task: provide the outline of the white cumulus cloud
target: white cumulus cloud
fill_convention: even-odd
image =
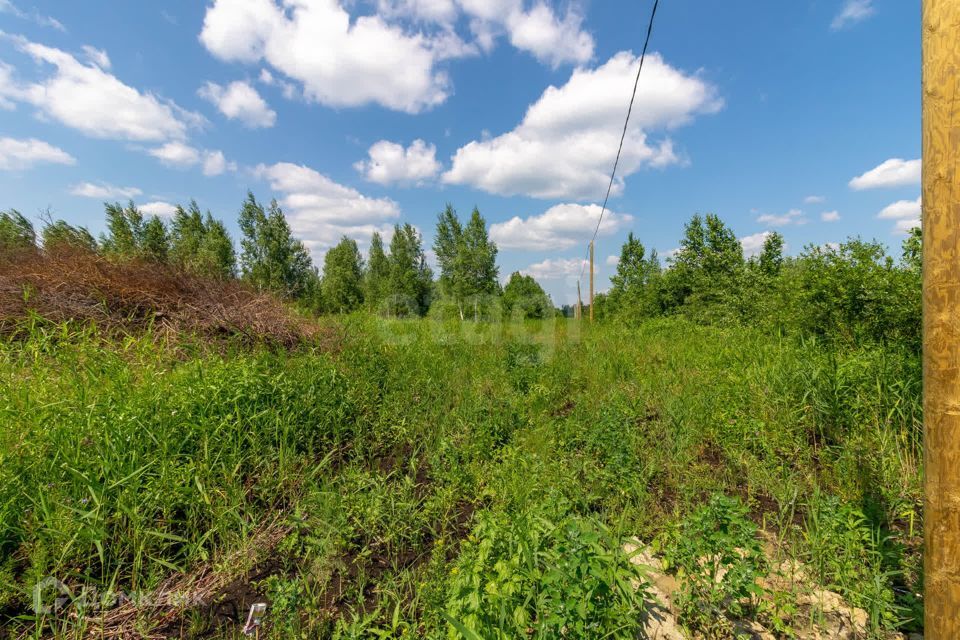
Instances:
[[[69,193],[73,195],[103,200],[124,199],[128,199],[133,198],[142,194],[142,190],[135,187],[121,187],[102,182],[100,183],[82,182],[71,188]]]
[[[922,204],[922,200],[919,196],[916,200],[901,200],[893,203],[884,208],[878,215],[879,218],[886,219],[920,218]]]
[[[766,239],[773,233],[769,231],[766,231],[739,238],[745,256],[750,257],[761,254]]]
[[[218,150],[202,150],[185,143],[177,141],[171,141],[159,147],[149,149],[148,153],[168,166],[184,169],[200,165],[205,176],[216,176],[228,171],[235,171],[237,167],[235,163],[227,161],[223,153]]]
[[[207,150],[203,152],[203,159],[202,170],[204,175],[209,176],[216,176],[228,171],[236,171],[236,164],[232,162],[228,162],[222,152],[218,150],[214,151]]]
[[[584,200],[603,196],[623,127],[623,120],[638,61],[630,52],[620,52],[597,69],[576,69],[567,83],[561,87],[550,86],[527,111],[522,121],[514,130],[492,138],[471,142],[460,148],[452,158],[452,167],[442,176],[445,183],[470,185],[488,192],[503,195],[521,194],[539,198]],[[669,137],[651,143],[646,132],[657,129],[672,129],[688,123],[698,114],[717,112],[723,104],[714,87],[695,75],[687,75],[665,63],[658,54],[650,54],[646,60],[613,194],[623,192],[624,178],[646,166],[661,167],[681,162]]]
[[[333,107],[351,107],[374,103],[395,110],[413,113],[427,110],[445,101],[451,92],[449,76],[439,65],[445,60],[491,51],[502,36],[516,48],[531,54],[541,62],[556,67],[565,63],[583,64],[592,60],[595,44],[592,35],[583,29],[583,16],[576,3],[569,3],[562,12],[547,0],[535,0],[528,5],[524,0],[377,0],[373,15],[349,14],[359,4],[352,0],[216,0],[207,8],[200,40],[210,53],[223,60],[266,65],[302,85],[305,98]],[[268,71],[260,80],[283,87],[285,96],[293,96],[297,91]]]
[[[368,159],[355,163],[354,167],[365,176],[367,180],[384,185],[397,184],[415,184],[436,177],[442,167],[436,159],[436,147],[418,138],[406,149],[400,144],[384,140],[373,143],[368,152]]]
[[[919,197],[915,200],[900,200],[889,205],[880,212],[877,217],[881,219],[890,219],[895,220],[893,229],[893,233],[898,234],[904,234],[914,227],[919,227],[921,223],[922,207],[922,197]]]
[[[104,70],[109,70],[111,66],[111,62],[108,55],[105,50],[99,49],[89,45],[83,45],[82,49],[88,60],[97,66]]]
[[[477,49],[488,52],[495,48],[498,38],[505,36],[513,47],[533,55],[540,62],[556,67],[565,63],[586,63],[592,58],[595,44],[592,35],[582,28],[583,16],[575,3],[569,3],[562,15],[548,0],[536,0],[526,7],[523,0],[379,0],[377,4],[380,14],[389,20],[405,19],[421,25],[426,24],[440,25],[441,31],[437,40],[447,39],[462,56],[472,54]],[[454,32],[461,17],[467,22],[474,42],[466,43]]]
[[[138,206],[138,209],[143,213],[149,215],[156,215],[160,217],[172,217],[176,211],[176,207],[172,204],[161,201],[153,201]]]
[[[210,82],[205,83],[198,91],[198,95],[215,105],[227,118],[238,120],[249,128],[268,128],[274,126],[276,119],[276,114],[250,83],[239,81],[235,81],[226,86]]]
[[[174,141],[148,151],[149,154],[157,158],[169,166],[182,167],[188,167],[196,165],[200,160],[200,151],[186,143]]]
[[[897,220],[894,227],[893,233],[899,235],[907,235],[912,229],[921,227],[921,218],[916,218],[914,219],[907,219]]]
[[[44,116],[93,137],[137,141],[159,141],[185,138],[190,127],[201,124],[204,120],[199,115],[182,109],[172,102],[138,90],[124,83],[103,68],[109,61],[104,52],[89,47],[86,54],[98,60],[93,64],[83,64],[72,55],[59,49],[32,42],[21,37],[13,37],[16,46],[53,72],[39,82],[18,85],[8,80],[3,91],[6,97],[33,105]]]
[[[826,201],[825,197],[817,195],[811,195],[804,198],[804,204],[820,204]]]
[[[77,162],[69,153],[44,141],[33,138],[23,139],[17,139],[9,137],[0,137],[0,170],[19,170],[28,169],[36,165],[45,163],[52,164],[72,165]]]
[[[757,217],[757,221],[771,227],[779,227],[793,225],[802,225],[807,223],[808,221],[802,211],[798,209],[792,209],[783,214],[763,214]]]
[[[588,261],[584,259],[570,258],[559,258],[555,259],[548,259],[531,265],[526,268],[521,270],[522,274],[529,275],[538,280],[548,280],[571,279],[575,280],[581,272],[589,268]]]
[[[562,19],[557,16],[551,7],[542,1],[537,3],[528,11],[515,9],[507,15],[505,23],[511,44],[518,49],[530,52],[540,61],[556,67],[564,63],[585,63],[592,57],[594,49],[594,41],[592,36],[581,29],[583,17],[570,8]]]
[[[579,244],[585,245],[597,227],[597,222],[601,212],[601,207],[595,204],[585,205],[567,203],[555,205],[543,213],[525,218],[514,217],[504,222],[492,224],[490,228],[490,236],[501,248],[539,250],[547,249],[560,250],[569,248]],[[614,233],[633,220],[630,215],[608,211],[604,215],[597,234],[608,235]]]
[[[318,252],[335,244],[345,235],[365,243],[375,231],[388,234],[391,227],[387,222],[399,217],[400,209],[396,202],[387,198],[371,198],[350,187],[338,183],[308,166],[282,162],[271,165],[260,164],[254,170],[255,176],[268,181],[272,190],[280,195],[280,202],[295,234],[304,241],[311,250]]]
[[[352,18],[337,0],[318,0],[314,2],[284,0],[279,4],[273,0],[215,0],[206,12],[199,40],[213,55],[223,60],[255,64],[263,62],[290,78],[302,83],[305,98],[333,107],[351,107],[374,103],[399,111],[416,113],[442,103],[449,94],[449,78],[435,67],[439,57],[429,36],[419,32],[409,32],[398,25],[390,24],[379,15],[363,15]]]
[[[834,210],[832,211],[826,211],[821,213],[821,220],[825,222],[833,222],[840,221],[841,217],[838,211]]]
[[[446,25],[452,25],[458,17],[459,8],[454,0],[377,0],[378,11],[387,18],[409,18],[419,22],[434,23]]]
[[[922,164],[920,159],[908,160],[893,158],[885,161],[876,167],[850,180],[849,187],[855,190],[863,190],[876,188],[897,187],[919,184],[921,179],[921,168]]]
[[[839,30],[862,21],[874,14],[873,0],[845,0],[840,12],[834,18],[831,23],[831,29],[835,30]]]

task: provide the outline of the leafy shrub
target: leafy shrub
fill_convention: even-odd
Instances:
[[[532,638],[576,638],[631,637],[639,631],[644,597],[643,578],[606,527],[595,519],[568,514],[547,515],[541,511],[510,517],[503,514],[484,513],[464,546],[452,571],[446,617],[450,623],[449,637],[500,639],[523,637]]]
[[[261,584],[270,602],[269,616],[271,637],[278,638],[291,638],[300,637],[300,608],[304,601],[303,586],[300,580],[285,578],[279,575],[272,575],[267,578]]]
[[[663,543],[667,567],[675,570],[682,584],[676,600],[682,620],[690,627],[710,637],[722,636],[729,626],[728,616],[739,618],[752,613],[763,590],[755,581],[766,573],[766,563],[756,532],[756,527],[747,517],[748,510],[738,499],[719,494],[712,497],[708,503],[690,515],[670,532]]]
[[[539,378],[543,365],[543,358],[538,345],[524,342],[512,342],[507,345],[507,361],[506,366],[511,383],[516,390],[522,393],[527,393],[533,385]]]
[[[896,550],[878,529],[874,528],[861,510],[842,502],[835,497],[816,494],[805,524],[804,539],[808,561],[818,581],[845,596],[852,605],[865,609],[869,613],[871,629],[891,628],[903,623],[903,608],[896,603],[892,582],[899,572],[884,568],[895,561]]]
[[[835,247],[808,247],[796,263],[796,279],[792,284],[793,307],[790,321],[802,334],[818,336],[844,344],[860,344],[868,342],[891,342],[920,350],[920,284],[919,271],[910,267],[898,268],[881,243],[864,241],[856,237]]]
[[[628,480],[640,476],[643,465],[638,450],[644,436],[637,424],[636,410],[625,397],[617,395],[605,399],[596,416],[586,423],[576,420],[570,420],[556,428],[556,433],[562,450],[580,465],[580,487],[586,494],[591,496],[594,504],[614,512],[621,512],[639,484]]]
[[[891,257],[882,243],[853,237],[838,245],[808,246],[798,257],[783,256],[783,237],[775,233],[768,236],[761,254],[747,261],[733,231],[714,214],[697,215],[687,223],[677,252],[667,260],[671,268],[661,271],[657,259],[646,259],[643,245],[631,235],[624,245],[609,297],[598,296],[598,319],[610,318],[629,322],[637,318],[681,314],[700,324],[742,325],[758,327],[771,332],[818,338],[827,343],[847,347],[869,344],[893,345],[920,353],[921,288],[920,283],[922,252],[920,234],[913,231],[904,243],[900,262]]]

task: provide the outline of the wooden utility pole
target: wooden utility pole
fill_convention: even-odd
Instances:
[[[594,241],[591,240],[589,253],[590,261],[590,278],[589,289],[590,321],[593,322],[594,318]]]
[[[577,294],[578,292],[577,304],[575,312],[575,318],[579,320],[582,316],[582,302],[580,285],[580,281],[578,279],[577,284]]]
[[[955,0],[922,0],[922,120],[923,352],[924,455],[925,467],[924,533],[925,541],[924,566],[924,636],[929,640],[952,640],[960,637],[960,321],[960,177],[957,158],[960,153],[960,105],[956,101],[960,80],[960,3]]]

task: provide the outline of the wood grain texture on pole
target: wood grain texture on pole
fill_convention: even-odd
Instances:
[[[590,278],[589,287],[590,321],[593,322],[594,318],[594,241],[591,241],[589,250],[590,266],[589,264]]]
[[[960,638],[960,201],[960,176],[957,172],[960,152],[960,120],[957,101],[960,78],[960,0],[922,0],[922,131],[923,163],[922,177],[923,241],[923,380],[925,485],[924,518],[925,553],[924,558],[924,633],[927,640],[952,640]]]

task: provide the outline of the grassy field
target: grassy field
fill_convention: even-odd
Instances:
[[[237,637],[246,606],[262,597],[270,602],[266,635],[273,638],[360,637],[636,637],[644,594],[622,544],[633,537],[655,545],[684,582],[684,623],[704,635],[720,634],[703,615],[752,617],[790,636],[793,593],[744,606],[741,590],[763,572],[765,560],[742,550],[760,539],[776,540],[781,551],[805,564],[818,582],[869,613],[871,632],[917,629],[920,614],[921,466],[920,365],[917,356],[880,348],[841,351],[739,329],[717,329],[666,318],[630,328],[611,324],[581,327],[566,320],[497,325],[380,320],[359,316],[329,322],[339,339],[291,352],[164,342],[152,334],[117,341],[87,330],[35,323],[0,345],[0,601],[8,637],[102,637],[121,628],[126,637]],[[698,559],[725,551],[742,580],[704,585],[691,578]],[[187,598],[177,608],[157,593]],[[142,606],[112,601],[118,591]],[[56,606],[57,586],[72,593]]]

